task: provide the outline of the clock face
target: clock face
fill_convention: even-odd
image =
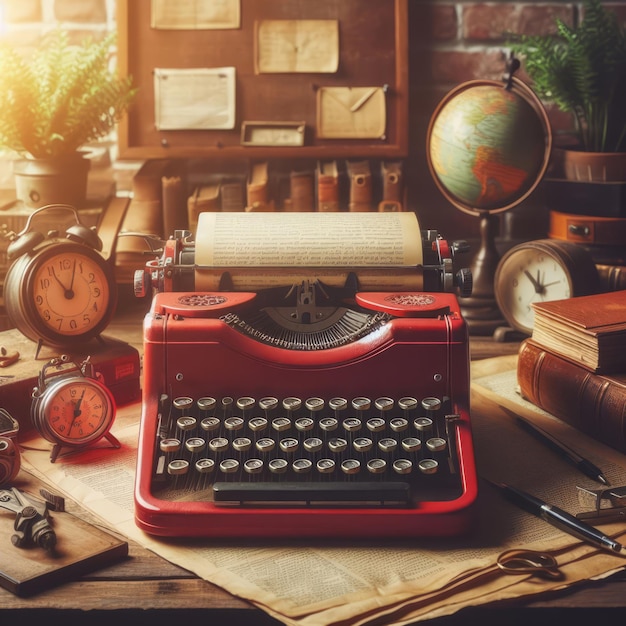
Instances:
[[[77,336],[85,334],[97,327],[108,313],[111,296],[107,275],[99,260],[76,246],[58,248],[59,252],[44,256],[34,271],[32,279],[32,297],[36,313],[45,327],[64,336]]]
[[[112,404],[106,390],[97,383],[78,377],[75,381],[71,380],[61,383],[52,390],[50,397],[46,400],[42,416],[46,423],[46,429],[51,437],[65,444],[73,444],[80,445],[97,440],[107,432],[112,422]]]
[[[568,298],[572,296],[572,284],[570,274],[560,260],[543,250],[523,246],[513,250],[502,259],[496,274],[496,297],[502,314],[513,327],[530,335],[534,324],[534,313],[531,303],[536,302]]]

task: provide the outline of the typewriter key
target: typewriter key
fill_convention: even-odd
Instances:
[[[308,459],[304,458],[301,458],[294,461],[292,465],[292,468],[295,473],[300,474],[307,473],[311,470],[313,466],[312,462]]]
[[[321,429],[325,432],[331,432],[337,429],[338,425],[338,420],[334,418],[324,418],[319,421],[319,425]]]
[[[438,462],[433,459],[423,459],[418,463],[418,467],[420,471],[424,474],[435,474],[438,470]]]
[[[319,451],[322,447],[323,443],[321,439],[317,437],[312,437],[306,439],[303,443],[304,449],[309,452],[315,452]]]
[[[414,420],[414,426],[419,433],[424,433],[426,434],[432,432],[433,420],[427,417],[421,417]]]
[[[284,417],[279,417],[272,420],[272,428],[277,432],[283,432],[291,428],[291,419]]]
[[[389,397],[381,397],[376,399],[374,404],[377,409],[383,413],[384,413],[390,410],[394,407],[394,400]]]
[[[191,397],[187,397],[183,396],[184,397],[178,397],[173,400],[173,404],[174,408],[183,412],[189,410],[193,404],[193,400]]]
[[[275,441],[270,438],[260,438],[255,444],[256,449],[260,452],[265,453],[272,451],[275,447]]]
[[[397,432],[402,432],[408,428],[408,421],[404,418],[394,418],[390,420],[390,427],[392,431]]]
[[[188,431],[192,430],[196,427],[197,423],[196,418],[189,416],[185,416],[177,418],[177,427],[182,431]]]
[[[215,463],[213,459],[203,458],[196,461],[195,466],[196,471],[200,473],[209,473],[213,471],[215,467]]]
[[[342,424],[345,431],[350,433],[354,432],[358,432],[361,428],[362,424],[360,419],[352,417],[345,419]]]
[[[408,452],[418,452],[421,448],[421,440],[417,438],[413,437],[409,437],[402,440],[401,444],[403,449]]]
[[[440,399],[435,397],[426,397],[422,399],[421,404],[423,409],[428,412],[434,412],[440,409],[442,404]]]
[[[224,420],[224,426],[226,430],[231,431],[237,431],[242,429],[244,425],[244,420],[240,417],[229,417]]]
[[[196,437],[192,437],[185,441],[185,446],[188,451],[192,453],[196,453],[204,449],[206,443],[204,439]]]
[[[287,453],[291,453],[295,452],[298,448],[299,443],[297,439],[289,437],[287,438],[280,439],[279,446],[282,451]]]
[[[238,437],[232,441],[232,446],[234,450],[241,452],[249,450],[252,444],[251,440],[246,437]]]
[[[411,461],[407,459],[398,459],[393,462],[393,470],[398,474],[403,475],[410,474],[412,470],[413,465]]]
[[[329,474],[334,472],[336,465],[335,460],[327,458],[322,458],[316,463],[316,467],[319,473],[325,474]]]
[[[398,400],[398,407],[407,412],[415,410],[418,406],[418,402],[416,398],[412,397],[403,397]]]
[[[244,470],[249,474],[256,474],[260,473],[263,469],[263,461],[255,458],[250,458],[252,459],[247,459],[244,463]]]
[[[300,409],[302,405],[302,401],[300,398],[292,397],[288,397],[283,400],[282,405],[284,409],[290,413],[296,411]]]
[[[305,400],[305,405],[308,410],[315,413],[320,411],[324,409],[325,404],[323,399],[318,397],[312,397]]]
[[[219,466],[221,472],[226,474],[235,473],[239,470],[239,462],[235,459],[224,459]]]
[[[168,438],[160,440],[160,450],[165,453],[174,452],[178,451],[180,449],[181,443],[179,439],[173,438]]]
[[[441,452],[445,450],[447,445],[446,440],[440,437],[434,437],[426,440],[426,446],[428,450],[434,453]]]
[[[335,453],[342,452],[347,448],[347,441],[342,438],[331,438],[328,442],[328,446],[331,451]]]
[[[378,445],[379,449],[383,452],[388,453],[395,451],[397,448],[397,441],[392,438],[384,438],[378,441]]]
[[[328,406],[332,410],[337,414],[342,411],[346,410],[348,406],[348,401],[344,398],[336,397],[329,400]]]
[[[298,431],[303,432],[307,432],[313,429],[315,423],[313,419],[306,417],[308,418],[300,418],[295,421],[295,426]]]
[[[177,459],[171,461],[168,465],[168,474],[176,476],[186,474],[188,470],[189,466],[189,461],[182,459]]]
[[[354,475],[359,473],[361,464],[358,460],[354,459],[345,459],[341,464],[341,469],[345,474],[350,475]]]
[[[285,459],[276,458],[278,459],[273,459],[269,461],[268,466],[271,473],[277,474],[281,474],[287,471],[288,463]]]
[[[211,432],[219,428],[220,424],[220,420],[215,417],[208,417],[201,420],[200,425],[203,430],[207,432]]]
[[[371,399],[364,397],[357,397],[352,400],[352,408],[357,411],[360,412],[368,411],[371,406]]]
[[[362,437],[354,439],[353,446],[356,452],[367,452],[373,447],[373,442],[370,438]]]
[[[261,410],[268,412],[270,412],[274,410],[278,407],[279,401],[276,397],[264,397],[259,400],[258,405]]]
[[[220,406],[222,411],[224,415],[228,415],[232,409],[232,406],[235,400],[231,397],[228,396],[224,397],[220,400]]]
[[[210,440],[208,445],[210,450],[217,453],[222,452],[228,449],[229,442],[227,438],[219,437]]]
[[[381,418],[372,418],[367,421],[366,426],[370,432],[380,432],[384,430],[386,425],[385,420]]]
[[[260,417],[256,417],[251,419],[248,423],[250,430],[255,433],[260,432],[266,429],[268,425],[267,419]]]
[[[244,412],[253,408],[255,404],[255,399],[251,397],[241,397],[236,401],[236,405],[240,410]]]
[[[200,410],[205,412],[214,411],[217,404],[215,398],[211,397],[202,397],[197,400],[197,406]]]
[[[370,473],[375,474],[383,474],[386,470],[387,464],[385,460],[379,458],[370,459],[367,463],[367,468]]]

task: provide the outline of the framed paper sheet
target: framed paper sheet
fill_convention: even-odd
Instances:
[[[179,29],[183,30],[210,29],[236,29],[240,27],[240,0],[175,0],[151,0],[151,27],[158,29]]]
[[[195,130],[232,129],[235,125],[235,67],[224,67],[222,68],[198,68],[170,69],[156,68],[154,72],[155,114],[155,125],[158,130],[176,130],[191,129]]]

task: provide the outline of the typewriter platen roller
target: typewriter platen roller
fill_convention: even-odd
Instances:
[[[468,295],[472,278],[466,270],[453,271],[453,257],[464,245],[448,243],[432,231],[421,231],[414,214],[236,214],[202,213],[195,236],[179,230],[135,278],[137,295],[153,294],[152,306],[144,321],[144,383],[135,497],[137,525],[149,533],[177,536],[335,536],[423,536],[459,534],[468,528],[477,488],[469,412],[469,356],[467,330],[453,290]]]

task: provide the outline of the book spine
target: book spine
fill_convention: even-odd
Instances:
[[[532,403],[591,437],[621,452],[626,452],[626,386],[613,378],[595,374],[578,365],[544,349],[527,338],[520,346],[517,370],[517,380],[521,395]]]
[[[595,264],[597,269],[600,282],[601,291],[617,291],[626,289],[626,265]]]
[[[162,177],[162,193],[163,231],[165,238],[173,235],[176,230],[187,229],[188,225],[186,206],[186,186],[183,176],[177,174],[175,175]]]

